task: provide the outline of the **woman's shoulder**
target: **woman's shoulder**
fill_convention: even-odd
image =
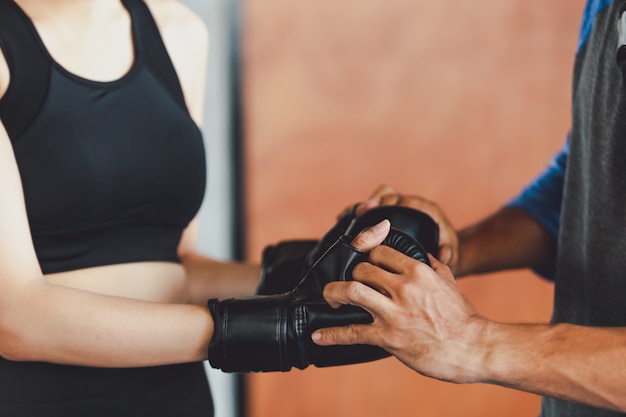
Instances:
[[[180,76],[187,72],[184,67],[201,65],[205,62],[209,41],[208,30],[202,18],[179,0],[144,0],[148,6],[156,22],[162,37],[171,56],[178,68]]]
[[[160,30],[167,36],[185,37],[180,40],[198,40],[207,37],[207,29],[203,20],[190,8],[178,0],[144,0],[154,17]]]
[[[144,0],[150,9],[153,15],[179,78],[187,104],[194,120],[201,126],[202,111],[204,96],[204,89],[209,40],[207,27],[199,15],[178,0]]]

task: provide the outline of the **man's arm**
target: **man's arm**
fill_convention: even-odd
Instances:
[[[459,245],[458,260],[453,271],[457,277],[509,269],[528,268],[538,268],[548,264],[554,260],[556,252],[556,239],[533,217],[525,210],[515,207],[505,206],[492,215],[477,223],[461,230],[458,234]]]
[[[562,324],[507,324],[490,321],[479,315],[458,288],[450,269],[431,257],[432,269],[384,246],[371,250],[369,263],[358,264],[353,273],[355,281],[327,284],[323,295],[331,305],[349,304],[363,307],[375,317],[373,324],[321,329],[312,335],[317,344],[372,344],[383,348],[414,370],[429,377],[457,383],[489,383],[609,409],[626,411],[626,328],[594,328]]]
[[[626,376],[626,328],[605,328],[578,326],[567,324],[539,325],[509,324],[489,323],[484,332],[484,338],[477,347],[484,359],[481,366],[485,371],[480,382],[492,383],[542,395],[586,404],[618,411],[626,412],[626,390],[624,383]]]
[[[399,205],[411,207],[429,214],[440,227],[440,243],[438,259],[451,268],[457,278],[462,276],[508,269],[531,268],[548,279],[552,277],[560,219],[561,203],[566,163],[569,152],[569,139],[565,144],[556,154],[546,168],[515,197],[493,214],[476,223],[457,231],[441,207],[436,203],[419,196],[401,194],[389,186],[380,186],[370,198],[378,201],[380,205]]]

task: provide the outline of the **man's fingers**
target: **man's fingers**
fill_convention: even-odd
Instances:
[[[346,213],[354,209],[354,213],[357,217],[371,209],[383,205],[389,205],[394,204],[399,201],[401,197],[397,193],[393,187],[384,184],[378,186],[365,202],[358,203],[356,206],[354,205],[347,206],[338,216],[339,218]]]
[[[357,204],[355,208],[354,209],[354,213],[357,217],[361,215],[367,211],[380,205],[380,199],[376,198],[372,198],[362,203]]]
[[[453,253],[451,246],[447,244],[444,244],[439,246],[439,257],[441,262],[447,265],[449,265],[452,259]]]
[[[379,316],[381,312],[385,311],[391,308],[391,300],[381,292],[374,288],[358,281],[334,281],[326,285],[323,290],[323,296],[327,303],[333,307],[337,308],[345,304],[357,306],[366,310],[374,316]]]
[[[380,205],[383,206],[389,206],[398,205],[398,204],[401,200],[401,196],[397,194],[388,194],[386,195],[381,197],[380,200]]]
[[[432,267],[435,272],[441,277],[451,282],[455,282],[455,279],[449,267],[437,259],[433,255],[428,254],[429,259]]]
[[[370,287],[388,297],[390,297],[390,293],[389,288],[393,287],[394,279],[397,279],[397,275],[393,273],[367,262],[363,262],[356,265],[352,272],[352,276],[355,281],[358,281]]]
[[[334,307],[339,307],[340,305],[347,304],[361,307],[370,313],[375,318],[380,317],[379,312],[392,311],[393,305],[391,300],[374,289],[367,286],[360,282],[354,281],[344,281],[342,282],[332,282],[326,285],[324,289],[324,297],[329,304]],[[355,325],[341,327],[320,329],[313,333],[312,338],[314,342],[322,345],[343,344],[377,344],[375,338],[378,332],[374,329],[376,324],[362,325]]]
[[[370,199],[379,199],[384,196],[390,194],[397,194],[396,190],[391,186],[384,184],[378,186],[374,192],[370,195]]]
[[[406,272],[413,268],[416,262],[420,262],[413,258],[395,249],[385,245],[380,245],[370,252],[369,262],[382,268],[383,269],[396,274],[401,274]]]
[[[323,345],[342,345],[365,344],[371,344],[376,345],[377,331],[370,325],[349,325],[342,327],[326,328],[320,329],[314,332],[311,337],[316,344]]]
[[[422,197],[416,196],[409,196],[405,197],[403,196],[400,201],[398,205],[405,205],[424,212],[428,214],[432,217],[437,215],[437,206],[432,202]]]
[[[388,185],[384,184],[378,187],[370,197],[370,199],[375,199],[379,201],[379,205],[382,206],[395,205],[401,200],[402,196],[392,187]]]
[[[389,220],[386,219],[358,234],[352,242],[352,246],[364,252],[368,252],[375,247],[382,243],[389,232],[390,224]]]

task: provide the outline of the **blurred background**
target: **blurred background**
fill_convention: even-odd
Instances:
[[[304,2],[281,0],[184,0],[207,20],[212,39],[205,129],[209,162],[209,186],[203,213],[203,248],[212,255],[258,261],[264,246],[284,239],[320,237],[334,222],[342,208],[365,199],[380,183],[390,184],[403,193],[421,195],[439,203],[459,229],[500,207],[540,172],[563,143],[570,123],[570,84],[584,0],[485,0],[480,2],[443,0],[320,0]],[[521,417],[535,416],[539,409],[540,397],[490,385],[455,385],[426,379],[391,358],[372,363],[333,368],[240,376],[210,372],[220,417],[406,416]],[[458,283],[481,314],[505,322],[546,322],[550,318],[552,285],[526,270],[463,278]]]

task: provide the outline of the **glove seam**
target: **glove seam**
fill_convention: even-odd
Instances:
[[[301,362],[299,368],[302,369],[306,368],[309,364],[305,346],[303,339],[303,335],[305,334],[305,312],[302,304],[296,308],[295,315],[295,321],[296,339],[298,344],[299,352],[301,352]]]
[[[282,371],[288,371],[291,367],[288,358],[288,343],[287,336],[288,332],[287,330],[288,322],[287,324],[288,314],[288,300],[286,296],[287,295],[283,295],[283,302],[281,303],[279,315],[279,320],[277,332],[278,337],[277,342],[280,367]]]

